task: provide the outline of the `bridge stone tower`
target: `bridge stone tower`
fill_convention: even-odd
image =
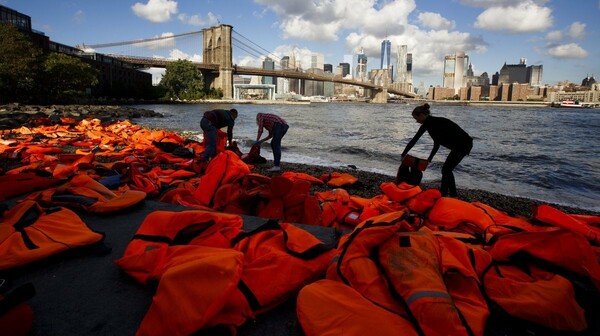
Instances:
[[[230,25],[222,24],[218,26],[209,28],[203,30],[203,62],[208,63],[217,64],[219,68],[218,76],[208,79],[211,88],[221,89],[223,93],[223,98],[228,99],[233,99],[233,75],[232,52],[232,41],[231,36],[233,27]]]

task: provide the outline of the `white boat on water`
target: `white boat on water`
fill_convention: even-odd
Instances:
[[[299,99],[302,101],[309,101],[312,103],[330,102],[330,101],[329,97],[321,96],[310,96],[306,97],[303,97]]]
[[[573,100],[567,99],[568,100],[563,100],[560,104],[556,103],[552,105],[556,107],[577,108],[592,108],[597,107],[600,105],[592,102],[588,102],[582,103],[577,100]]]
[[[560,103],[560,107],[578,108],[585,107],[578,101],[568,100],[564,100]]]

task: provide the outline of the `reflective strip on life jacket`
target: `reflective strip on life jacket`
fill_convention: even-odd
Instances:
[[[350,234],[341,237],[338,249],[338,256],[327,269],[327,279],[339,281],[353,288],[368,300],[388,311],[401,316],[405,318],[409,316],[403,303],[390,294],[389,289],[390,285],[383,274],[381,268],[371,256],[373,250],[397,231],[412,231],[411,227],[405,220],[406,216],[405,212],[396,212],[373,217],[359,224]]]
[[[427,228],[417,232],[398,232],[379,246],[379,262],[396,292],[403,298],[425,335],[466,335],[470,332],[463,323],[460,313],[457,308],[445,285],[441,265],[441,248],[435,236]]]

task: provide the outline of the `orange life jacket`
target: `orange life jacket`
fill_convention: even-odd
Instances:
[[[500,261],[507,261],[512,259],[510,258],[518,253],[525,253],[540,260],[543,260],[562,269],[571,271],[587,278],[600,290],[600,265],[598,262],[593,248],[587,240],[580,234],[567,230],[555,230],[557,231],[537,232],[523,232],[511,234],[500,237],[489,250],[494,259]]]
[[[397,185],[393,182],[385,182],[380,185],[380,189],[388,196],[391,201],[398,202],[404,202],[410,198],[415,196],[422,192],[422,189],[418,186],[414,186],[407,183],[403,182]]]
[[[489,226],[494,224],[492,218],[483,210],[468,202],[453,198],[441,197],[435,203],[427,215],[427,224],[433,231],[455,231],[473,234],[483,235]]]
[[[425,228],[417,232],[398,232],[379,246],[379,261],[395,290],[404,300],[425,335],[483,335],[486,318],[489,314],[485,300],[479,289],[479,280],[469,261],[467,253],[454,248],[444,254],[438,239],[427,229]],[[450,248],[458,246],[453,245],[451,238],[446,246]],[[442,254],[450,260],[443,258]],[[452,258],[455,254],[458,258]]]
[[[434,236],[426,231],[412,232],[419,224],[414,217],[408,216],[403,212],[395,212],[374,217],[358,225],[352,233],[341,238],[338,250],[339,257],[328,269],[327,278],[340,281],[351,287],[368,301],[400,317],[412,322],[412,329],[406,330],[409,334],[417,331],[424,334],[468,334],[482,335],[488,313],[485,301],[479,290],[479,282],[469,260],[467,252],[449,243],[443,246],[449,249],[445,253]],[[357,318],[356,325],[372,317]],[[379,251],[378,256],[373,257],[373,251]],[[402,299],[390,291],[391,287]],[[348,328],[354,328],[352,323]]]
[[[117,211],[130,207],[144,200],[146,196],[146,193],[134,190],[112,191],[89,176],[84,174],[77,174],[70,181],[57,188],[48,189],[30,194],[26,199],[34,200],[48,206],[59,205],[71,206],[85,209],[86,211],[96,213],[105,213]]]
[[[538,205],[534,210],[533,218],[539,221],[579,233],[585,236],[588,240],[596,245],[600,246],[600,229],[587,224],[585,221],[582,221],[548,205]]]
[[[584,311],[575,300],[573,287],[570,281],[559,275],[545,271],[531,265],[525,270],[513,265],[501,264],[494,264],[481,276],[485,292],[488,298],[499,306],[509,315],[550,328],[563,331],[582,331],[588,328]]]
[[[202,176],[200,183],[194,193],[194,195],[203,205],[212,207],[215,194],[219,186],[224,184],[236,182],[244,177],[245,175],[250,174],[250,170],[247,165],[234,153],[230,151],[224,151],[211,160],[207,168],[204,176]]]
[[[413,231],[410,225],[405,219],[407,215],[403,212],[395,212],[374,217],[359,224],[350,234],[342,236],[339,243],[336,257],[327,271],[327,279],[343,282],[347,286],[351,287],[368,301],[373,303],[401,319],[410,321],[411,317],[403,303],[396,300],[389,290],[390,286],[379,265],[371,256],[373,250],[397,231]],[[349,322],[358,323],[369,317]],[[297,310],[309,310],[299,306]],[[329,314],[334,314],[336,310],[332,310]],[[399,323],[396,318],[394,324]],[[411,329],[406,329],[409,334]]]
[[[408,336],[419,335],[410,321],[405,318],[387,310],[362,296],[357,290],[340,282],[324,279],[305,286],[298,294],[296,307],[297,317],[305,335],[310,336],[333,335],[341,334],[348,335],[404,335]]]
[[[333,172],[328,174],[322,174],[319,178],[329,186],[334,187],[340,187],[352,185],[358,181],[358,178],[350,174],[346,173]]]
[[[158,280],[159,285],[151,306],[138,330],[138,335],[187,335],[204,328],[217,325],[238,326],[258,314],[271,309],[299,291],[303,286],[323,275],[334,252],[311,234],[297,227],[272,221],[262,225],[251,231],[243,231],[243,220],[240,216],[199,210],[177,212],[156,211],[147,216],[127,248],[123,257],[115,262],[119,267],[139,281]]]
[[[281,174],[281,176],[288,178],[293,181],[296,180],[305,180],[310,182],[311,184],[316,185],[323,185],[324,183],[322,180],[308,174],[299,172],[294,172],[286,171]]]
[[[62,181],[61,180],[39,176],[32,172],[26,172],[24,173],[16,174],[0,175],[0,184],[3,188],[0,188],[0,201],[37,190],[45,189]]]
[[[17,204],[5,213],[0,220],[0,270],[7,269],[40,260],[63,251],[99,242],[105,238],[103,234],[93,231],[81,220],[79,216],[70,210],[59,207],[46,210],[33,201],[27,200]]]

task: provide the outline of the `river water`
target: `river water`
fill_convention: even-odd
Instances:
[[[432,115],[447,117],[456,122],[475,139],[471,154],[462,161],[454,172],[458,188],[480,189],[507,195],[523,197],[596,211],[600,211],[600,109],[571,109],[528,107],[477,107],[432,105]],[[184,105],[136,105],[164,114],[165,118],[136,118],[137,124],[177,131],[191,131],[201,139],[199,123],[204,111],[217,108],[235,108],[240,112],[234,130],[234,138],[243,152],[248,152],[250,145],[256,138],[255,115],[260,112],[273,113],[283,117],[291,127],[282,142],[282,168],[288,162],[337,167],[353,165],[362,170],[395,176],[402,150],[420,126],[412,118],[411,111],[417,105],[353,103],[314,103],[307,105],[196,104]],[[440,181],[441,167],[448,153],[442,146],[424,175],[424,181]],[[426,132],[409,153],[426,159],[434,143]],[[271,160],[270,146],[262,147],[262,155]]]

